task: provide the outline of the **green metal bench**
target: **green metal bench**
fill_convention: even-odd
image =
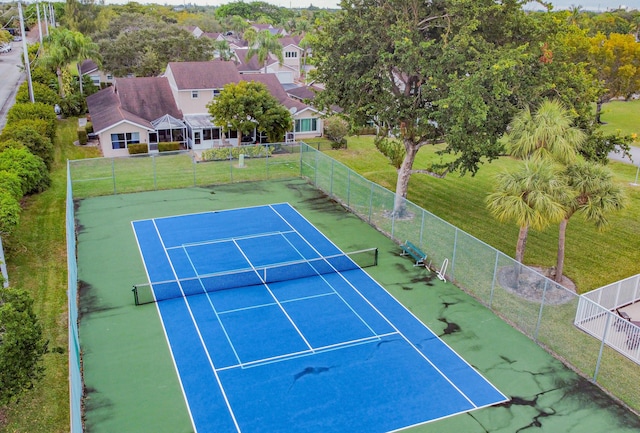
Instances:
[[[403,256],[408,256],[412,257],[415,261],[414,266],[425,266],[426,264],[425,262],[427,258],[427,254],[423,252],[414,244],[407,240],[401,247],[403,251],[401,254]]]

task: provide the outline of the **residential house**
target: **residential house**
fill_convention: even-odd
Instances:
[[[88,75],[91,79],[94,85],[99,88],[103,88],[114,83],[114,78],[112,74],[108,74],[99,69],[98,65],[92,60],[84,60],[79,67],[79,71],[83,76]]]
[[[176,103],[170,88],[168,79],[164,77],[145,77],[143,78],[118,78],[114,84],[88,97],[87,101],[94,131],[98,136],[104,152],[113,155],[126,155],[128,145],[138,143],[148,143],[150,151],[157,151],[159,142],[179,142],[186,146],[186,128],[181,120],[182,114]]]
[[[177,105],[182,110],[188,133],[188,145],[195,150],[199,150],[224,145],[238,145],[237,132],[231,132],[225,137],[220,127],[214,124],[208,112],[207,105],[211,100],[217,96],[226,84],[239,82],[241,78],[236,65],[229,61],[216,60],[207,62],[172,62],[168,64],[164,75],[168,80],[170,88]]]
[[[95,131],[99,136],[103,149],[115,150],[124,149],[131,143],[147,142],[151,151],[156,151],[159,142],[178,141],[188,148],[199,150],[220,146],[236,146],[245,142],[262,142],[266,137],[259,137],[256,131],[244,137],[238,137],[237,131],[223,132],[222,125],[217,125],[208,113],[207,104],[220,93],[226,84],[254,80],[264,83],[272,95],[293,114],[294,126],[283,140],[298,140],[322,135],[322,113],[299,100],[289,97],[276,74],[241,74],[235,63],[230,61],[215,60],[207,62],[170,62],[163,77],[139,78],[118,78],[114,85],[86,98]]]

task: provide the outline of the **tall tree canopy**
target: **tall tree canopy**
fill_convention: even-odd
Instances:
[[[323,107],[338,105],[355,120],[361,122],[372,120],[401,140],[407,152],[398,171],[395,212],[401,212],[416,154],[420,148],[426,145],[446,142],[446,152],[456,156],[448,168],[474,172],[483,160],[496,158],[503,150],[498,141],[512,117],[518,110],[552,92],[562,99],[564,90],[572,86],[565,70],[554,64],[551,51],[546,43],[557,31],[557,22],[542,16],[539,20],[523,12],[521,0],[508,0],[497,2],[490,0],[442,0],[425,2],[418,0],[363,0],[341,2],[342,11],[322,27],[313,48],[318,66],[318,78],[327,88],[316,98]]]
[[[219,96],[215,98],[207,105],[209,112],[218,125],[222,125],[225,132],[232,130],[238,131],[238,140],[244,134],[252,133],[255,129],[267,135],[270,142],[278,142],[283,140],[284,134],[292,128],[292,118],[290,113],[268,90],[264,84],[253,81],[242,81],[225,85]]]

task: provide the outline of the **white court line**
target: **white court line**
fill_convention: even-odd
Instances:
[[[247,310],[250,310],[258,308],[277,305],[276,301],[271,303],[259,304],[229,310],[221,311],[220,310],[219,314],[225,314],[239,312]],[[304,300],[312,299],[327,296],[334,296],[336,293],[325,293],[321,294],[289,299],[284,301],[278,301],[283,304]]]
[[[273,363],[316,354],[335,350],[339,350],[364,344],[381,341],[383,338],[394,335],[398,335],[397,331],[388,333],[353,340],[347,341],[319,347],[309,350],[295,352],[262,359],[219,368],[218,371],[230,370],[239,368],[243,369],[256,367]]]
[[[188,414],[195,432],[197,432],[194,419],[188,401],[185,389],[173,353],[173,349],[170,343],[163,317],[160,310],[160,307],[156,300],[155,293],[152,287],[151,293],[153,294],[157,312],[161,322],[163,332],[168,346],[171,353],[171,359],[175,369],[183,396],[187,406]],[[151,286],[151,281],[146,263],[134,225],[134,220],[131,224],[140,254],[140,255],[147,278]],[[156,231],[157,233],[157,226]]]
[[[207,298],[208,302],[211,307],[222,330],[238,362],[241,362],[238,354],[235,348],[225,327],[220,318],[220,316],[213,303],[211,298],[204,285],[200,277],[196,277],[199,281],[203,291]],[[198,273],[186,249],[184,251],[194,271],[197,276]]]
[[[318,275],[332,290],[352,312],[369,330],[374,336],[376,333],[368,323],[355,310],[342,296],[335,288],[332,284],[328,282],[322,274],[318,273]],[[276,213],[300,238],[320,256],[322,260],[322,255],[307,239],[279,213],[270,205],[271,210]],[[326,260],[323,261],[330,266],[342,279],[348,282],[341,272],[336,269],[333,265]],[[302,254],[287,238],[283,236],[285,239],[298,254],[304,259]],[[338,248],[342,255],[346,257],[346,255]],[[354,269],[358,268],[357,264]]]
[[[222,394],[224,400],[234,424],[238,433],[241,431],[223,386],[210,354],[208,351],[197,322],[194,316],[186,296],[185,295],[180,282],[178,279],[177,274],[166,249],[162,238],[154,219],[153,223],[168,260],[177,282],[184,297],[184,301],[188,310],[190,317],[194,324],[197,333],[203,347],[208,360]],[[196,430],[195,423],[194,425],[194,430]],[[187,407],[188,405],[188,399],[187,401]]]
[[[477,408],[476,404],[443,372],[423,353],[417,348],[415,344],[406,337],[387,317],[365,297],[355,286],[340,273],[338,273],[353,290],[360,295],[364,301],[368,303],[393,329],[404,338],[407,343],[425,360],[462,396],[475,408]],[[288,205],[293,210],[310,225],[314,228],[316,227],[310,222],[292,206]],[[295,229],[277,210],[270,206],[294,231]],[[335,246],[340,252],[341,250],[326,237],[322,233],[318,231],[321,235]],[[463,358],[450,348],[463,362],[467,362]],[[305,238],[301,236],[310,246],[312,248],[317,252],[314,246],[309,243]],[[433,335],[441,341],[443,341],[428,328],[427,328]],[[396,300],[402,306],[413,315],[409,310]],[[467,363],[472,371],[477,372]],[[490,382],[485,380],[486,382],[493,386]],[[372,277],[371,281],[375,281]],[[493,388],[500,392],[495,387]],[[421,323],[416,317],[419,323]]]
[[[258,238],[279,235],[284,232],[266,232],[262,233],[235,237],[221,238],[196,242],[186,243],[172,247],[168,247],[167,250],[184,248],[189,247],[214,244],[234,241],[235,240],[239,240],[256,239]]]
[[[304,336],[300,330],[273,293],[260,274],[255,268],[240,246],[234,241],[234,243],[244,257],[254,270],[265,286],[265,287],[269,293],[275,301],[283,313],[287,318],[309,349],[313,351],[313,348]]]

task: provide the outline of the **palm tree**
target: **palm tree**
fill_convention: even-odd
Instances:
[[[565,204],[565,214],[559,225],[559,231],[558,250],[555,281],[558,282],[562,281],[565,252],[566,229],[570,218],[577,213],[582,214],[587,221],[594,222],[598,230],[603,230],[608,224],[607,214],[612,211],[622,209],[625,204],[625,197],[623,189],[613,181],[613,174],[607,167],[590,162],[580,162],[567,167],[564,173],[565,181],[572,193]]]
[[[78,63],[87,59],[91,59],[100,64],[100,55],[98,49],[98,45],[82,34],[83,33],[62,29],[57,29],[52,32],[46,45],[45,54],[38,60],[48,67],[55,68],[58,79],[59,89],[59,94],[63,99],[65,96],[62,78],[62,69],[72,63]],[[79,79],[82,80],[82,75]]]
[[[496,190],[486,198],[487,206],[492,215],[502,222],[515,221],[520,227],[516,249],[515,258],[517,262],[522,263],[525,251],[529,228],[536,230],[541,230],[553,223],[561,221],[565,214],[562,203],[566,193],[566,187],[557,174],[557,169],[552,165],[541,162],[525,161],[521,167],[515,172],[505,172],[498,175]]]
[[[270,54],[274,54],[281,65],[284,60],[283,53],[282,54],[283,48],[277,37],[267,30],[263,30],[258,33],[254,43],[248,51],[247,54],[247,59],[251,59],[256,54],[259,62],[264,65],[264,73],[267,74],[267,62]]]
[[[534,115],[528,107],[517,115],[509,125],[508,133],[505,137],[509,154],[515,157],[523,159],[551,159],[564,164],[571,163],[576,159],[577,151],[582,145],[586,139],[586,133],[573,126],[573,120],[569,111],[561,102],[554,100],[544,100]]]

